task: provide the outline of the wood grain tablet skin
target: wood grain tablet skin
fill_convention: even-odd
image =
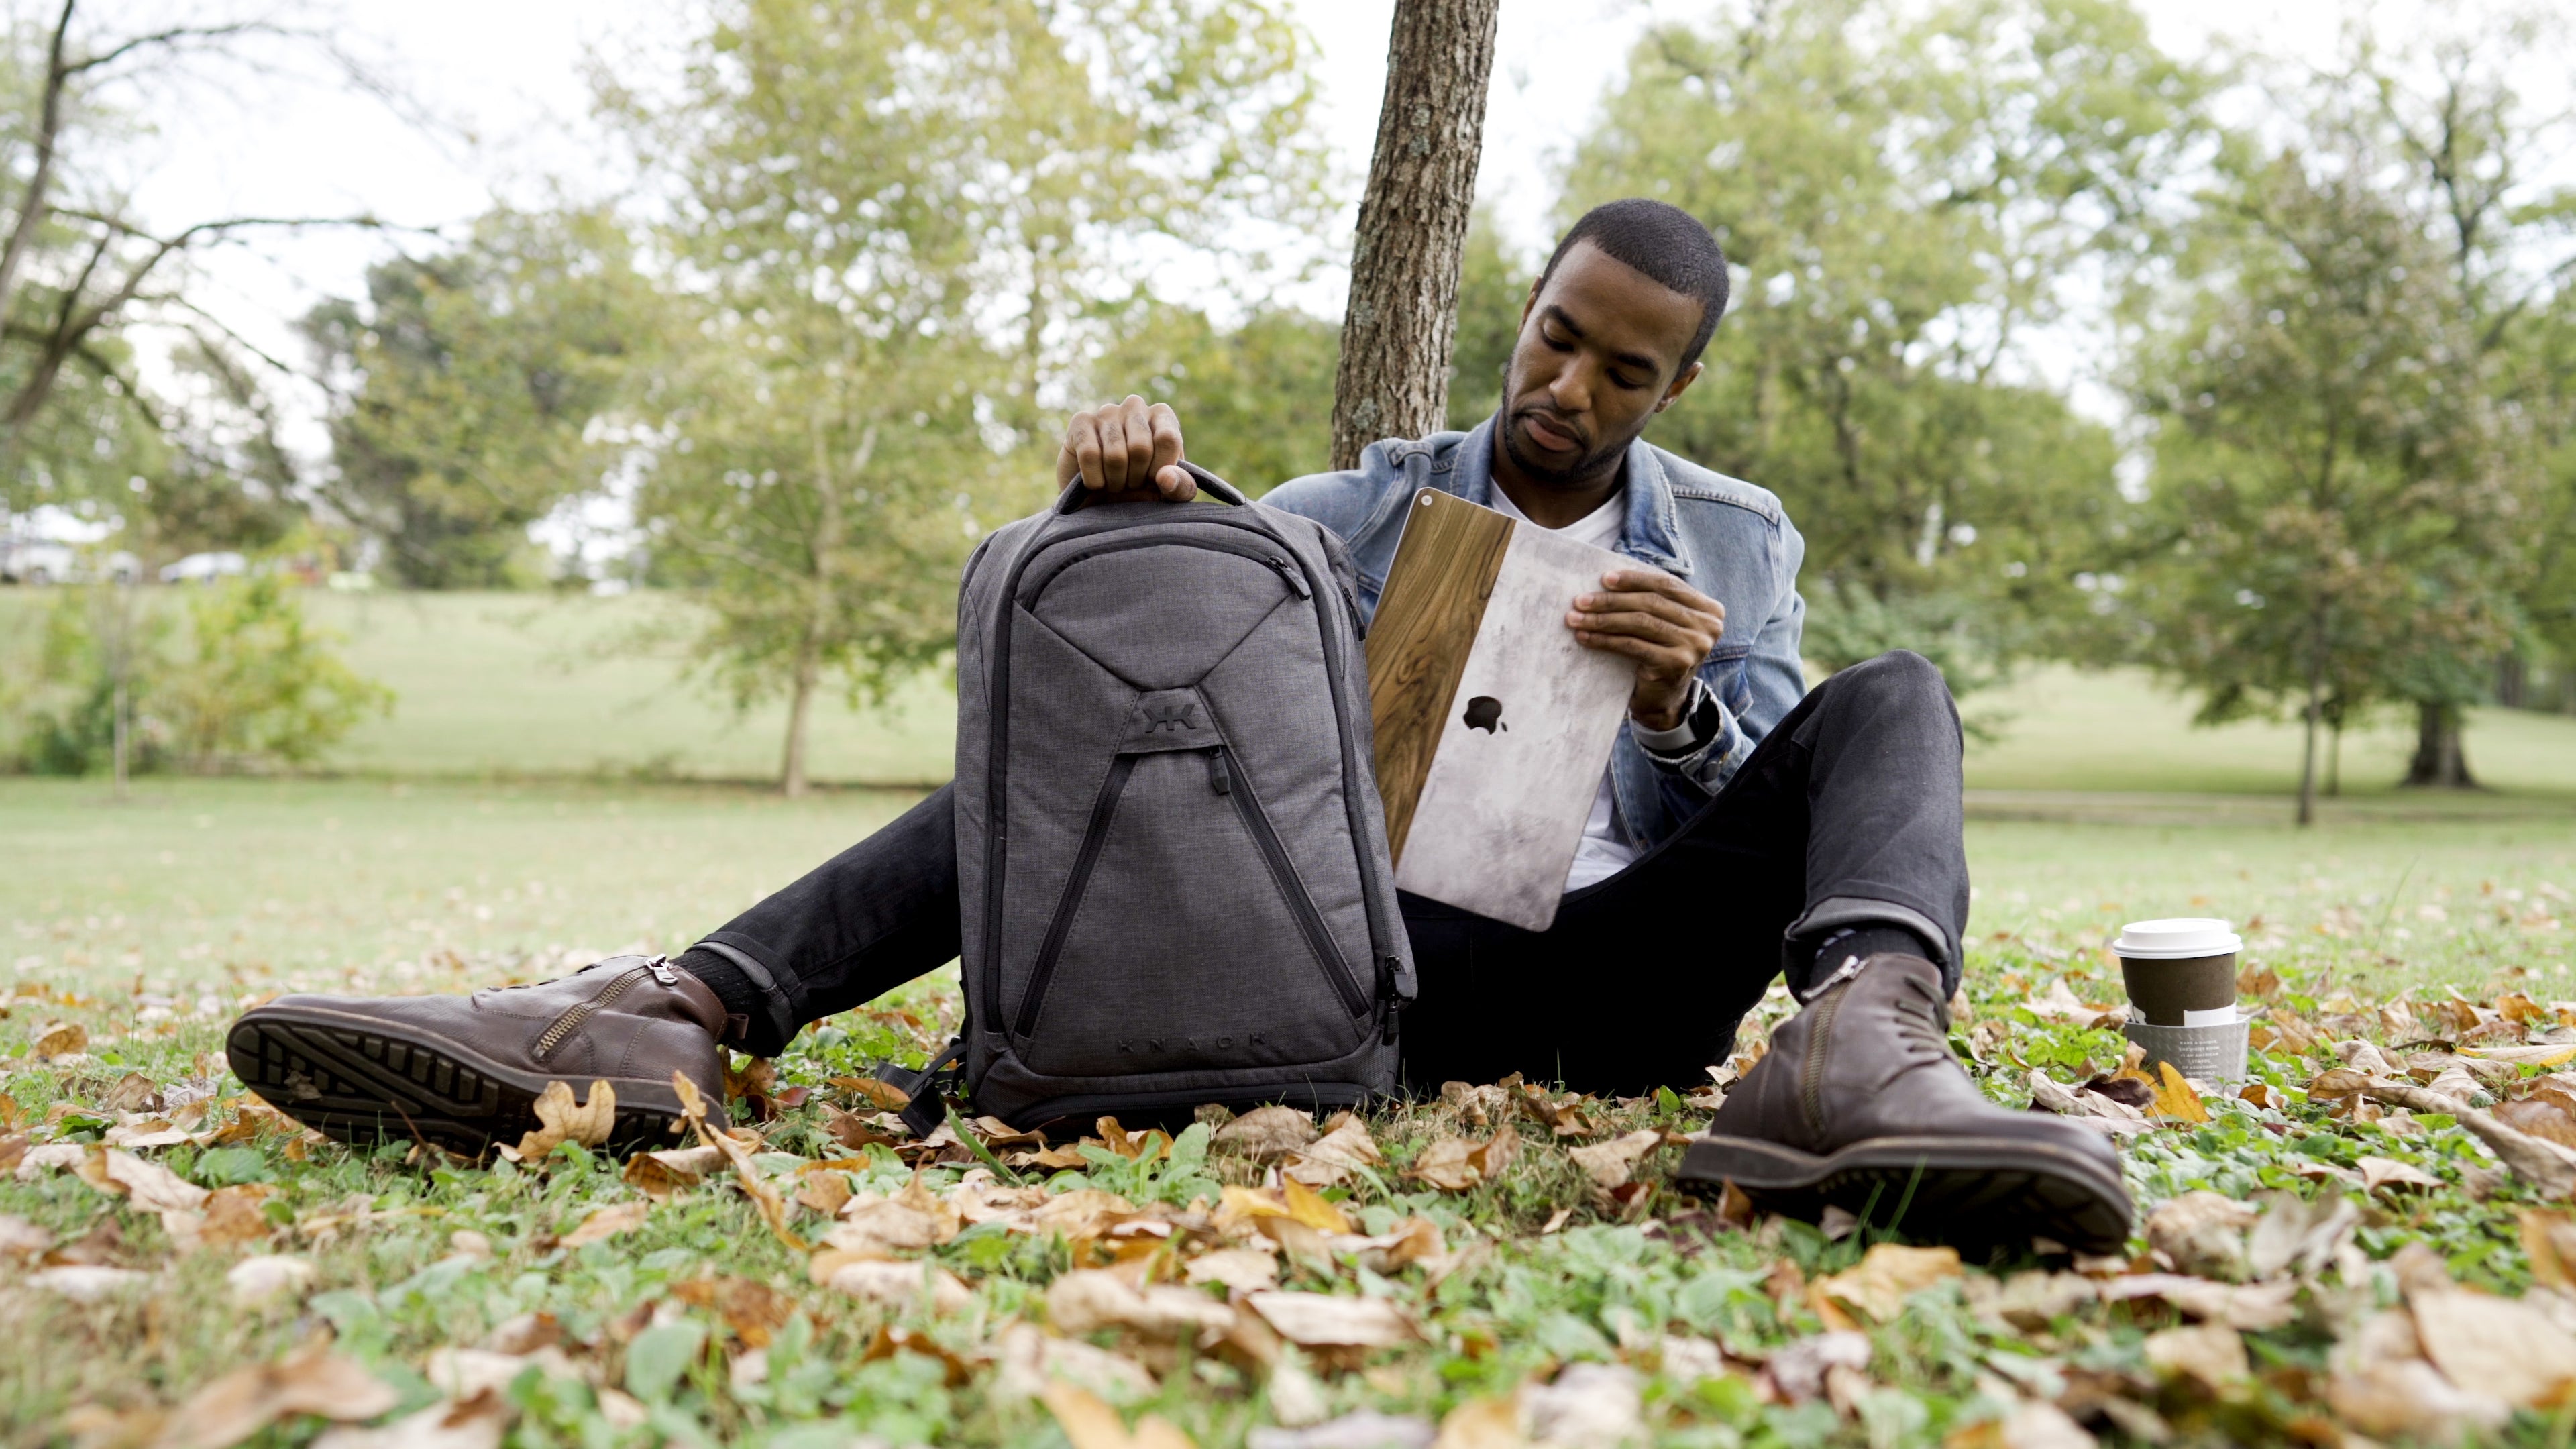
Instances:
[[[1375,764],[1392,858],[1399,862],[1432,760],[1515,527],[1513,519],[1431,488],[1416,496],[1365,645],[1375,741]]]

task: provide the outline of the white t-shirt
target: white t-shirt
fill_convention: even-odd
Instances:
[[[1619,818],[1609,769],[1605,768],[1564,887],[1570,892],[1610,878],[1635,860],[1639,853]],[[1612,551],[1617,547],[1624,519],[1624,487],[1591,513],[1555,531],[1576,541]],[[1491,506],[1506,516],[1536,526],[1496,484],[1491,491]]]

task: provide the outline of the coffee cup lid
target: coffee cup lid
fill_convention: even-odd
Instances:
[[[2243,941],[2231,928],[2231,923],[2225,919],[2176,918],[2128,923],[2110,948],[2117,955],[2133,959],[2188,959],[2240,952]]]

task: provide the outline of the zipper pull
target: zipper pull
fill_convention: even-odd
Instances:
[[[658,981],[665,987],[676,987],[678,983],[677,975],[668,964],[668,955],[656,955],[647,961],[646,965]]]
[[[1212,747],[1208,753],[1209,781],[1211,790],[1217,795],[1228,795],[1231,791],[1230,776],[1225,762],[1223,747]]]
[[[1312,600],[1312,591],[1303,574],[1290,560],[1273,557],[1267,560],[1270,566],[1281,575],[1283,579],[1301,599]]]

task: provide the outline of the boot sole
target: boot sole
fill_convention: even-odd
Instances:
[[[575,1080],[507,1068],[450,1039],[418,1030],[394,1030],[372,1018],[322,1008],[261,1008],[245,1013],[228,1033],[227,1054],[234,1074],[276,1109],[337,1141],[360,1146],[415,1139],[464,1155],[477,1157],[495,1144],[512,1144],[541,1125],[533,1104],[550,1083],[564,1079],[579,1099],[587,1100],[590,1078]],[[667,1080],[595,1078],[608,1081],[618,1100],[614,1126],[606,1145],[611,1152],[684,1145],[679,1097]],[[720,1105],[707,1103],[711,1125],[724,1126]]]
[[[2094,1164],[2048,1145],[2004,1138],[1898,1137],[1870,1139],[1821,1157],[1759,1139],[1711,1136],[1693,1143],[1677,1171],[1677,1184],[1694,1195],[1713,1196],[1730,1180],[1758,1209],[1813,1222],[1827,1205],[1870,1214],[1872,1227],[1969,1248],[2026,1247],[2032,1237],[2046,1237],[2087,1254],[2117,1252],[2127,1243],[2132,1213],[2123,1182]]]

